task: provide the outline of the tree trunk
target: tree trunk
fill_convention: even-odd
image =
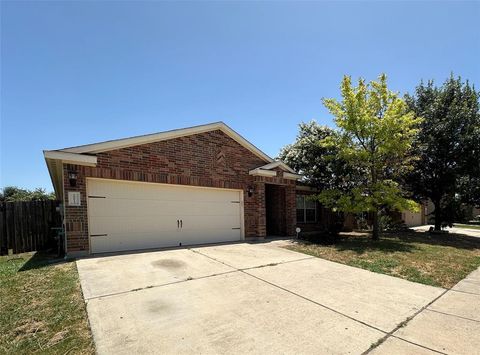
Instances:
[[[434,213],[435,219],[434,230],[436,231],[440,231],[442,223],[441,212],[440,200],[435,200],[437,201],[433,201],[434,207]]]
[[[379,240],[380,233],[379,216],[379,211],[377,210],[374,211],[373,220],[373,225],[372,236],[372,240]]]

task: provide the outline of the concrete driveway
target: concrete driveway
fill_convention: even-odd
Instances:
[[[426,309],[435,305],[451,292],[461,293],[423,285],[335,263],[287,250],[279,247],[283,242],[276,241],[268,243],[250,244],[244,243],[91,258],[77,261],[80,278],[98,354],[163,353],[216,354],[235,353],[281,354],[296,353],[361,354],[368,351],[387,354],[401,354],[446,352],[448,346],[454,346],[462,341],[463,328],[454,330],[461,335],[451,344],[437,344],[431,335],[436,331],[449,332],[438,318],[449,312],[455,314],[454,304],[463,300],[445,300],[435,311]],[[472,336],[480,334],[479,321],[468,329]],[[470,350],[479,345],[477,340],[471,339],[467,347],[459,350]],[[463,285],[464,290],[477,290],[474,285]],[[466,319],[473,316],[464,312],[461,316]],[[436,327],[429,327],[425,322],[434,322]],[[460,324],[447,322],[446,328]]]

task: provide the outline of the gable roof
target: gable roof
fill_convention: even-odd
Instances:
[[[232,129],[223,122],[214,122],[214,123],[167,131],[157,133],[138,136],[127,138],[119,139],[67,148],[61,149],[59,151],[64,152],[82,154],[93,154],[144,144],[166,140],[181,137],[217,130],[221,131],[260,158],[267,162],[271,162],[274,160]]]
[[[295,171],[286,164],[283,162],[279,160],[277,160],[269,163],[258,168],[258,169],[267,170],[271,170],[277,167],[279,167],[283,170],[292,173],[296,173]]]
[[[249,171],[249,174],[255,176],[273,177],[277,176],[277,171],[272,169],[279,167],[283,171],[282,175],[284,179],[289,179],[298,180],[302,178],[302,176],[298,174],[291,168],[282,161],[277,160],[271,162],[267,164],[256,168]]]
[[[113,150],[150,143],[217,130],[221,131],[268,164],[259,168],[264,172],[278,166],[293,175],[295,172],[283,162],[275,161],[223,122],[215,122],[208,124],[144,135],[127,138],[112,140],[96,143],[55,150],[45,150],[44,155],[56,194],[58,198],[63,199],[63,190],[62,186],[63,172],[63,163],[67,163],[79,165],[96,166],[97,162],[96,154]]]

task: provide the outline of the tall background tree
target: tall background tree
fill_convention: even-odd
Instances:
[[[380,233],[379,218],[384,209],[406,210],[417,210],[418,206],[414,201],[407,198],[399,183],[402,176],[412,168],[412,157],[409,153],[417,130],[415,127],[420,121],[397,94],[388,89],[386,75],[382,74],[378,80],[367,84],[362,78],[358,82],[358,86],[354,87],[349,76],[344,77],[341,86],[341,102],[334,99],[323,99],[324,104],[333,116],[337,127],[337,134],[325,138],[321,143],[324,147],[338,150],[337,156],[346,162],[355,175],[353,187],[346,189],[335,187],[323,190],[319,195],[319,199],[327,206],[346,212],[359,212],[368,211],[373,213],[373,227],[372,238],[377,241]]]
[[[432,81],[421,83],[416,89],[414,95],[406,95],[406,101],[410,109],[423,119],[419,125],[419,131],[413,146],[415,154],[420,158],[414,162],[414,167],[407,176],[406,182],[415,197],[429,199],[434,203],[435,230],[441,230],[442,223],[451,224],[456,217],[461,203],[480,205],[480,127],[479,94],[471,84],[451,75],[441,87],[436,87]]]

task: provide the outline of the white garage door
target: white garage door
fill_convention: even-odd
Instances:
[[[405,223],[408,227],[419,226],[422,224],[422,217],[421,212],[414,212],[407,211],[403,212],[402,217]]]
[[[243,227],[241,191],[162,184],[128,182],[100,179],[87,179],[88,211],[91,252],[97,253],[163,247],[230,241],[242,240]]]

